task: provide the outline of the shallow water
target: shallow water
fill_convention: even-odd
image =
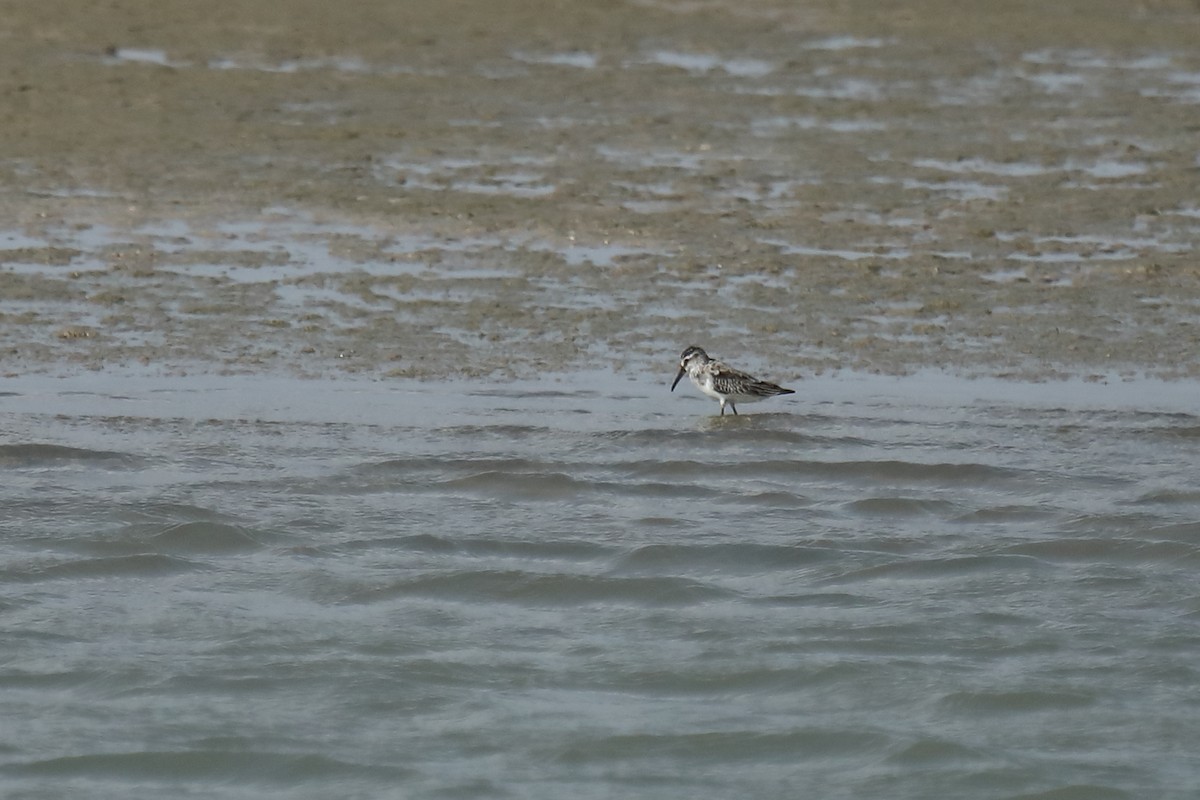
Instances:
[[[1028,384],[961,380],[928,373],[900,380],[850,375],[805,380],[800,393],[717,418],[715,402],[665,387],[670,377],[582,374],[504,385],[197,377],[18,378],[4,383],[0,464],[3,658],[0,662],[0,794],[11,797],[560,797],[777,798],[804,788],[811,797],[1185,798],[1199,782],[1200,498],[1194,479],[1200,436],[1200,397],[1194,384],[1150,382]]]

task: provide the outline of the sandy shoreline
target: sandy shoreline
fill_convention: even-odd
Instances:
[[[1188,2],[1059,4],[1048,16],[1038,5],[928,2],[890,5],[694,4],[357,4],[352,15],[317,3],[145,4],[82,16],[64,1],[17,7],[0,58],[0,87],[7,111],[0,138],[0,348],[6,375],[137,365],[158,371],[353,373],[433,379],[454,376],[508,377],[597,366],[636,371],[660,366],[693,341],[733,359],[747,352],[782,376],[840,369],[903,374],[926,367],[997,376],[1200,375],[1200,285],[1196,131],[1200,128],[1200,9]]]

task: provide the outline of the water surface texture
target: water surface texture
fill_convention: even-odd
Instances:
[[[1065,383],[1048,387],[925,376],[900,380],[849,376],[806,382],[803,394],[720,419],[706,397],[670,395],[662,383],[595,374],[534,383],[439,385],[237,379],[16,380],[1,401],[6,431],[0,454],[3,543],[0,787],[8,797],[496,797],[779,798],[803,790],[822,797],[1189,798],[1200,778],[1197,666],[1200,662],[1200,494],[1192,481],[1200,435],[1196,386]]]

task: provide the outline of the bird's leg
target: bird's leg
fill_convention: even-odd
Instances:
[[[722,399],[720,402],[720,415],[724,417],[726,405],[726,400]]]
[[[738,415],[738,413],[736,409],[736,406],[732,403],[729,404],[732,410],[734,415]]]

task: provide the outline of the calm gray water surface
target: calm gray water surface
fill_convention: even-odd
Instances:
[[[1156,382],[1028,385],[927,376],[904,379],[825,377],[803,382],[800,393],[717,419],[715,402],[666,390],[670,373],[633,378],[591,375],[495,386],[242,378],[17,378],[0,394],[0,720],[0,795],[17,798],[283,797],[760,798],[1190,798],[1200,781],[1200,458],[1200,397],[1194,385]]]

